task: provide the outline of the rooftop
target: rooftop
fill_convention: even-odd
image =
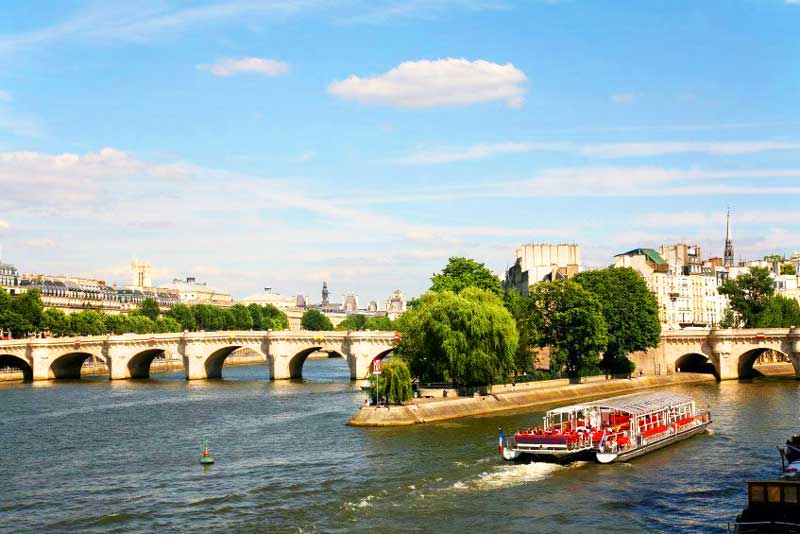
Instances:
[[[667,265],[666,261],[656,250],[647,248],[637,248],[631,250],[624,253],[618,254],[614,257],[623,256],[633,256],[644,255],[648,261],[657,265]]]
[[[650,413],[671,406],[690,403],[694,400],[687,395],[671,392],[653,392],[627,395],[592,401],[586,403],[567,406],[552,410],[548,413],[569,413],[594,407],[614,409],[634,415]]]

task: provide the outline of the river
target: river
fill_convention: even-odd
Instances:
[[[712,434],[700,436],[624,464],[600,465],[584,463],[563,467],[543,464],[503,465],[496,451],[497,428],[539,424],[541,412],[464,419],[437,424],[380,429],[347,427],[345,423],[364,397],[347,379],[348,369],[342,359],[309,360],[304,367],[305,382],[268,382],[265,366],[225,367],[223,380],[186,382],[180,373],[161,374],[144,381],[110,381],[103,379],[0,385],[0,531],[168,532],[187,531],[222,532],[379,532],[590,532],[605,528],[617,532],[722,532],[746,501],[745,480],[777,475],[780,460],[775,447],[799,429],[800,382],[779,379],[699,384],[671,388],[693,395],[700,405],[710,404],[715,420]],[[198,464],[202,441],[207,435],[215,465],[205,468]]]

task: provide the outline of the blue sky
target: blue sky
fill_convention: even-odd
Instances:
[[[800,250],[800,2],[785,0],[594,2],[582,0],[250,0],[181,2],[157,0],[138,2],[135,8],[100,1],[6,2],[0,24],[0,235],[5,257],[24,271],[87,275],[125,284],[132,256],[154,263],[157,281],[191,274],[243,297],[268,285],[289,296],[301,291],[317,299],[323,278],[336,295],[351,291],[382,302],[394,288],[418,295],[451,255],[469,255],[502,272],[522,242],[578,242],[587,266],[606,266],[616,252],[685,239],[700,244],[708,255],[721,255],[725,209],[732,206],[737,258],[748,259]]]

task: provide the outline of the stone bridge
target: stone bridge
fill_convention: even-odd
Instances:
[[[720,380],[747,378],[754,376],[753,365],[759,356],[770,350],[783,354],[793,365],[796,376],[800,377],[800,328],[764,329],[684,330],[662,332],[660,346],[647,352],[634,354],[630,357],[645,374],[666,374],[678,371],[711,371]]]
[[[86,336],[71,338],[49,338],[0,341],[0,363],[21,368],[27,380],[45,380],[63,378],[79,378],[84,361],[91,357],[104,362],[108,366],[110,379],[148,378],[153,358],[168,353],[179,356],[183,363],[187,380],[220,378],[225,359],[234,351],[245,347],[265,355],[272,380],[301,378],[303,363],[312,352],[325,351],[343,357],[349,364],[351,380],[362,379],[367,376],[373,359],[386,356],[395,347],[395,334],[391,332],[230,331],[226,332],[205,332],[107,336]]]

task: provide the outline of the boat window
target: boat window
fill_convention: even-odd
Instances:
[[[764,486],[755,484],[750,484],[750,501],[754,503],[761,503],[765,502],[765,498],[764,491],[765,490]]]
[[[797,486],[792,486],[786,485],[788,486],[784,486],[784,501],[787,503],[798,504],[798,497]]]
[[[781,487],[776,485],[768,485],[768,501],[771,503],[781,503]]]

